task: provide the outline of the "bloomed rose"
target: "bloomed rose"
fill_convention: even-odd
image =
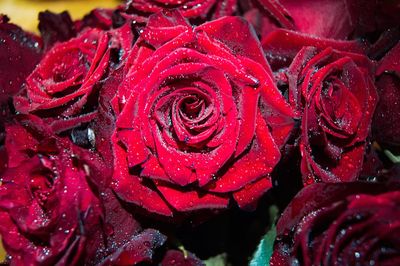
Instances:
[[[55,44],[46,54],[33,71],[27,78],[20,94],[14,97],[14,104],[16,111],[25,114],[34,114],[46,120],[52,127],[55,132],[59,133],[91,121],[97,116],[98,96],[101,89],[101,83],[119,62],[115,62],[111,52],[116,51],[121,57],[117,60],[122,60],[129,49],[133,38],[129,25],[125,26],[115,30],[105,31],[97,29],[87,29],[83,31],[75,38]]]
[[[283,213],[277,224],[277,236],[271,260],[269,265],[282,266],[298,264],[307,266],[316,265],[398,265],[400,261],[400,221],[400,210],[399,206],[400,198],[400,184],[394,179],[387,183],[378,183],[356,182],[343,184],[321,183],[311,185],[299,192]]]
[[[271,71],[265,59],[258,40],[245,21],[235,17],[227,17],[204,24],[194,29],[177,12],[156,14],[152,17],[134,48],[126,66],[128,73],[115,98],[114,107],[118,117],[115,132],[112,138],[115,156],[115,171],[112,186],[121,199],[142,206],[149,211],[164,215],[173,215],[175,211],[180,212],[208,208],[226,208],[231,195],[242,208],[252,208],[257,200],[271,185],[270,174],[280,157],[279,147],[284,143],[292,127],[292,110],[274,84]]]
[[[304,183],[309,184],[317,181],[332,182],[355,181],[362,167],[366,144],[366,140],[370,132],[371,122],[377,100],[377,93],[373,81],[373,63],[362,52],[362,47],[356,42],[317,38],[289,31],[277,30],[269,35],[264,41],[264,48],[276,70],[276,76],[279,81],[287,90],[289,101],[296,111],[296,115],[301,123],[298,141],[302,158],[301,169]]]

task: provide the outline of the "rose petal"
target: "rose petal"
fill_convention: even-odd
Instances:
[[[233,194],[233,196],[238,205],[241,209],[244,209],[249,211],[253,211],[256,209],[258,200],[268,189],[272,188],[272,184],[269,176],[267,177],[261,178],[261,179],[253,183],[246,185],[245,187],[238,191]]]
[[[76,32],[71,17],[67,11],[58,14],[50,11],[39,12],[39,23],[38,27],[42,37],[44,45],[45,50],[49,50],[56,42],[64,42],[76,36]]]
[[[161,183],[156,183],[157,187],[163,195],[169,204],[179,211],[190,211],[202,209],[211,209],[224,208],[229,204],[229,199],[225,196],[218,196],[213,194],[205,193],[198,191],[183,190],[181,189],[170,187]]]
[[[204,266],[204,263],[198,258],[193,254],[189,252],[186,253],[188,254],[183,254],[183,252],[175,250],[168,250],[161,263],[161,266]]]
[[[293,59],[300,50],[305,46],[312,46],[321,49],[331,47],[337,50],[358,53],[364,53],[365,50],[364,45],[356,41],[340,41],[332,39],[321,38],[288,30],[278,29],[269,34],[262,39],[262,46],[266,54],[267,59],[271,65],[285,65]]]
[[[166,240],[166,237],[157,231],[152,229],[146,229],[140,234],[135,236],[128,240],[125,244],[120,247],[112,254],[102,261],[99,265],[132,265],[136,264],[140,262],[151,262],[153,258],[154,254],[153,250],[163,245]]]
[[[142,184],[140,178],[137,176],[129,174],[128,166],[126,160],[126,153],[121,147],[114,145],[115,160],[114,163],[115,170],[114,171],[112,187],[115,192],[117,193],[120,198],[127,202],[134,203],[152,212],[153,212],[168,216],[172,216],[172,212],[168,206],[160,196],[158,193],[152,190],[146,186]],[[112,141],[115,143],[115,134]]]
[[[235,191],[240,189],[253,181],[269,175],[280,158],[280,153],[268,131],[266,124],[259,112],[258,113],[256,123],[255,137],[252,146],[248,152],[237,160],[223,175],[220,179],[216,180],[209,189],[210,191],[217,192],[224,192]]]

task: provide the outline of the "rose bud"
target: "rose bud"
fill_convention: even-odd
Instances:
[[[387,148],[397,151],[400,151],[400,66],[399,62],[400,54],[400,42],[395,47],[390,50],[379,63],[379,66],[376,73],[377,79],[376,85],[378,90],[379,99],[372,126],[374,139],[380,144]]]
[[[355,182],[343,184],[332,184],[322,183],[310,185],[299,192],[282,214],[277,224],[277,235],[270,264],[274,266],[305,265],[400,265],[400,183],[385,184],[381,183]]]
[[[122,200],[141,206],[148,211],[163,215],[172,216],[176,213],[202,209],[226,208],[231,195],[241,208],[253,208],[259,197],[271,187],[270,174],[280,157],[280,150],[293,126],[293,111],[275,86],[270,68],[265,59],[257,38],[244,20],[236,17],[227,17],[207,23],[193,29],[178,12],[153,14],[126,63],[127,72],[125,80],[118,89],[118,93],[112,104],[117,114],[116,130],[112,138],[115,156],[115,168],[112,187]]]

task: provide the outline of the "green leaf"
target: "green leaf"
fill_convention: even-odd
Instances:
[[[275,206],[271,206],[269,210],[270,216],[270,229],[262,239],[259,244],[257,249],[253,256],[252,260],[251,260],[249,265],[252,266],[269,266],[271,256],[272,256],[274,242],[276,237],[276,229],[275,222],[278,216],[278,208]]]
[[[227,264],[227,256],[224,252],[223,254],[218,255],[214,257],[212,257],[204,261],[205,265],[208,266],[226,266]]]
[[[400,155],[397,155],[397,156],[393,154],[390,150],[385,149],[384,152],[384,154],[393,162],[391,163],[398,164],[400,163]]]

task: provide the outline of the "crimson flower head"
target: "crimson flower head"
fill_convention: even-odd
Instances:
[[[343,184],[314,184],[299,192],[283,213],[277,224],[277,236],[271,260],[271,265],[280,266],[297,264],[304,265],[396,265],[400,264],[400,204],[400,187],[398,183],[381,184],[377,183],[354,182]]]
[[[258,198],[271,186],[270,173],[281,157],[279,148],[285,141],[293,125],[292,110],[273,82],[270,67],[266,61],[259,42],[247,22],[237,17],[226,17],[192,28],[176,10],[171,13],[159,13],[150,17],[149,21],[126,63],[127,74],[114,101],[114,107],[117,114],[116,130],[112,139],[115,154],[113,188],[122,200],[139,205],[151,212],[171,216],[176,212],[213,208],[227,208],[231,195],[242,208],[253,207]]]

